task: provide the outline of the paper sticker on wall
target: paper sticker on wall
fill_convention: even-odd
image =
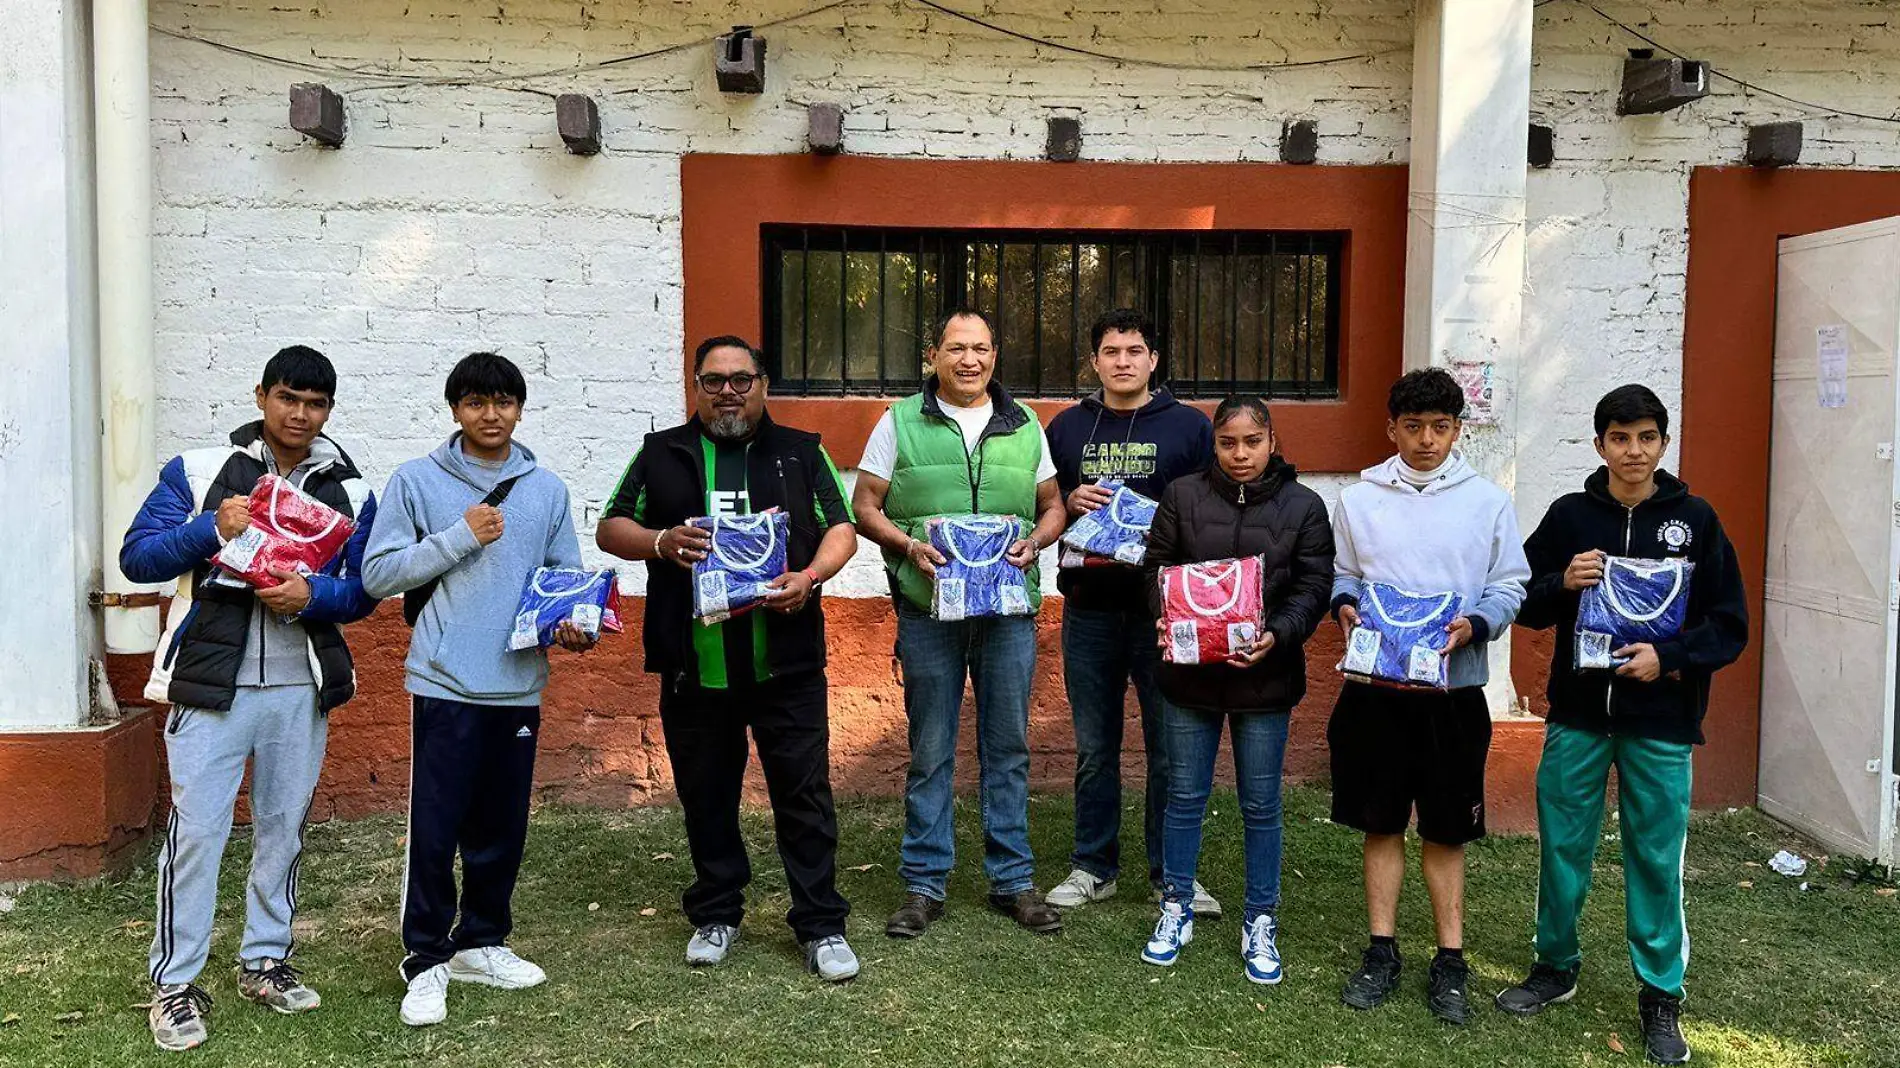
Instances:
[[[1495,425],[1496,421],[1494,401],[1494,364],[1490,362],[1453,362],[1449,370],[1464,392],[1467,409],[1463,420],[1468,424],[1482,426]]]
[[[1817,327],[1818,389],[1819,406],[1823,408],[1842,408],[1846,405],[1847,371],[1849,352],[1847,328],[1846,324],[1830,324]]]

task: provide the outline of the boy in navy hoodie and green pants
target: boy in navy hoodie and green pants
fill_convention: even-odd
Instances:
[[[1640,984],[1638,1003],[1647,1056],[1658,1064],[1684,1064],[1691,1054],[1678,1025],[1690,947],[1683,914],[1682,866],[1690,813],[1693,747],[1704,742],[1701,726],[1713,673],[1738,659],[1749,640],[1746,596],[1735,554],[1712,507],[1658,465],[1668,445],[1668,413],[1653,391],[1631,384],[1605,394],[1594,412],[1595,446],[1604,463],[1577,492],[1556,500],[1524,546],[1533,572],[1519,623],[1557,630],[1548,688],[1550,708],[1536,786],[1541,855],[1534,965],[1525,982],[1498,995],[1498,1008],[1523,1017],[1573,997],[1582,958],[1578,927],[1601,834],[1608,772],[1616,767],[1630,960]],[[1683,629],[1672,639],[1609,650],[1623,664],[1613,671],[1575,669],[1575,624],[1583,591],[1603,582],[1606,556],[1692,561]]]
[[[405,948],[402,1022],[414,1026],[437,1023],[446,1017],[446,989],[451,978],[514,990],[538,985],[546,974],[502,945],[511,928],[510,904],[523,852],[547,658],[541,649],[509,650],[510,626],[530,574],[539,566],[579,567],[581,560],[566,485],[511,438],[526,398],[525,381],[515,364],[490,352],[464,358],[449,375],[445,394],[460,430],[429,456],[404,463],[391,478],[363,561],[364,588],[378,598],[427,589],[405,664],[406,687],[412,696],[412,761],[402,931]],[[593,643],[569,622],[561,624],[560,643],[578,652]],[[459,848],[463,879],[458,922],[454,862]]]
[[[1158,889],[1162,872],[1162,819],[1169,789],[1157,672],[1159,656],[1141,567],[1106,564],[1060,571],[1057,584],[1064,597],[1062,640],[1066,686],[1074,723],[1077,755],[1075,782],[1076,827],[1070,874],[1047,895],[1048,903],[1069,909],[1114,895],[1120,868],[1121,758],[1127,690],[1132,681],[1140,707],[1147,766],[1144,813],[1147,882]],[[1137,310],[1117,309],[1104,314],[1091,327],[1092,363],[1102,389],[1053,418],[1046,434],[1071,524],[1106,504],[1111,493],[1096,482],[1112,478],[1157,502],[1171,480],[1207,468],[1213,457],[1213,431],[1207,415],[1152,384],[1159,356],[1155,325]],[[1198,886],[1193,911],[1201,918],[1219,918],[1220,904]]]

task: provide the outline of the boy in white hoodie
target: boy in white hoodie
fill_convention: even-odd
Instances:
[[[1484,836],[1484,777],[1492,726],[1483,688],[1488,679],[1487,644],[1503,635],[1523,600],[1529,574],[1510,496],[1475,471],[1453,448],[1463,427],[1464,392],[1447,371],[1434,367],[1407,373],[1388,394],[1388,434],[1399,452],[1342,492],[1334,521],[1337,550],[1333,604],[1342,628],[1351,636],[1368,582],[1378,582],[1421,596],[1455,595],[1462,607],[1447,626],[1446,689],[1405,689],[1347,681],[1328,727],[1333,787],[1332,820],[1365,832],[1364,868],[1371,943],[1341,994],[1345,1005],[1369,1010],[1386,1000],[1400,978],[1395,919],[1405,863],[1404,833],[1415,807],[1422,846],[1421,867],[1432,902],[1439,949],[1430,969],[1427,1002],[1434,1015],[1456,1025],[1468,1020],[1462,937],[1465,844]]]

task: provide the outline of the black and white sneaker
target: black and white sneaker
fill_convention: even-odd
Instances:
[[[1360,1010],[1369,1010],[1381,1004],[1398,985],[1402,967],[1400,956],[1395,946],[1371,945],[1363,953],[1361,966],[1347,981],[1342,991],[1342,1002],[1349,1007]]]
[[[1576,994],[1577,974],[1576,970],[1564,971],[1542,963],[1536,963],[1523,983],[1499,993],[1495,999],[1496,1006],[1501,1010],[1516,1016],[1525,1017],[1535,1015],[1550,1005],[1569,1001]]]
[[[1662,1065],[1679,1065],[1687,1063],[1691,1057],[1691,1051],[1682,1034],[1680,1026],[1681,999],[1646,987],[1639,997],[1639,1010],[1647,1057],[1650,1062]]]
[[[1462,1026],[1469,1021],[1469,1010],[1466,991],[1468,987],[1469,971],[1467,963],[1461,958],[1440,955],[1434,959],[1430,968],[1427,1001],[1428,1007],[1434,1016],[1447,1023]]]

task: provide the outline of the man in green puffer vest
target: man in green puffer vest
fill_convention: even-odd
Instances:
[[[932,575],[946,560],[927,542],[927,523],[932,518],[970,513],[1016,517],[1034,528],[1007,551],[1008,562],[1026,571],[1032,609],[1041,603],[1037,554],[1060,538],[1065,516],[1048,443],[1033,413],[993,381],[997,358],[993,324],[981,312],[959,309],[940,320],[928,356],[933,373],[920,393],[897,402],[881,418],[865,446],[853,499],[861,533],[882,547],[898,617],[898,658],[902,669],[911,754],[906,787],[906,828],[900,852],[907,899],[886,925],[890,937],[914,938],[942,915],[953,854],[953,779],[958,721],[966,680],[975,683],[986,862],[990,905],[1038,933],[1061,930],[1061,915],[1035,891],[1027,823],[1028,777],[1027,717],[1036,643],[1035,615],[943,621],[932,618]]]

